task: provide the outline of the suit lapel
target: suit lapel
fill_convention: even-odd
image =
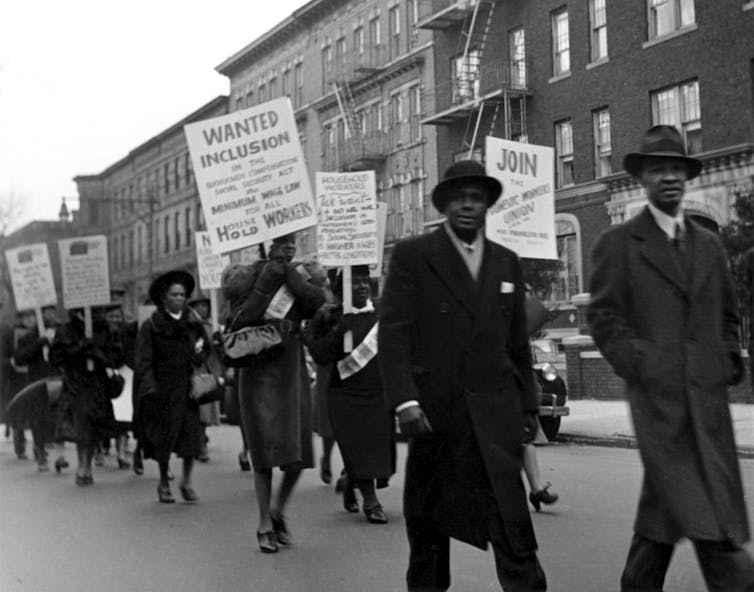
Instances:
[[[475,317],[477,313],[476,301],[477,297],[477,286],[464,262],[446,233],[444,227],[440,227],[433,234],[431,249],[427,254],[428,263],[455,296],[469,311]]]
[[[646,208],[637,217],[632,234],[641,241],[639,249],[642,257],[663,276],[672,283],[685,295],[687,294],[687,283],[684,272],[679,265],[678,259],[672,251],[672,247],[669,242],[667,236],[657,224],[648,208]]]

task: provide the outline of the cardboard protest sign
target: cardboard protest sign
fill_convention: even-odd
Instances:
[[[5,252],[15,301],[16,310],[40,309],[45,306],[57,304],[57,298],[47,245],[43,243],[36,243],[26,246],[10,249]]]
[[[486,140],[486,166],[487,174],[499,180],[503,186],[503,192],[498,201],[488,210],[486,224],[486,237],[515,251],[522,258],[557,259],[554,201],[554,150],[550,147],[521,143],[488,136]]]
[[[230,262],[230,257],[218,255],[213,251],[208,232],[204,231],[195,231],[196,241],[197,265],[199,281],[199,285],[202,290],[206,290],[217,289],[221,287],[221,276],[224,269]]]
[[[323,266],[348,266],[377,263],[378,258],[376,187],[374,170],[348,173],[334,173],[316,172],[316,183],[318,226],[317,230],[318,260]]]
[[[218,255],[316,225],[316,215],[314,202],[290,99],[282,97],[277,99],[226,115],[189,124],[184,127],[206,223],[213,249]]]
[[[107,304],[110,300],[110,290],[107,241],[105,235],[91,235],[93,236],[80,237],[58,240],[63,284],[63,304],[66,309],[83,308]]]

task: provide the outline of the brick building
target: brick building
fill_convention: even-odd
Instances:
[[[151,280],[155,275],[173,268],[183,268],[196,275],[194,231],[204,229],[204,221],[183,127],[189,123],[227,114],[228,97],[222,94],[129,152],[126,156],[96,175],[80,175],[75,177],[79,195],[78,221],[108,235],[111,286],[125,289],[125,310],[132,315],[144,301]]]

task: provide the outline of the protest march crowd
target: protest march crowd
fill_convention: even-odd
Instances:
[[[379,297],[367,262],[335,266],[313,258],[296,259],[296,234],[279,231],[254,262],[224,264],[218,280],[223,310],[212,310],[213,298],[197,296],[197,279],[181,268],[154,277],[148,291],[151,313],[139,322],[126,319],[119,296],[86,257],[98,257],[96,236],[61,249],[64,271],[66,319],[59,319],[57,305],[39,300],[39,293],[16,282],[17,323],[1,325],[3,421],[19,459],[27,458],[26,431],[30,431],[37,470],[50,471],[50,451],[55,472],[72,471],[77,487],[93,487],[96,467],[114,441],[118,467],[142,475],[147,458],[158,463],[157,501],[174,504],[172,455],[182,459],[177,489],[183,502],[196,503],[201,499],[193,484],[194,464],[210,460],[206,428],[219,422],[221,409],[238,420],[239,468],[253,473],[258,514],[257,539],[260,552],[271,553],[295,543],[286,512],[303,469],[315,467],[313,432],[323,439],[318,476],[342,495],[343,508],[377,525],[390,520],[377,495],[396,472],[396,426],[409,443],[402,511],[410,548],[406,581],[408,591],[438,591],[450,588],[450,538],[484,549],[491,545],[501,589],[512,592],[548,589],[528,505],[554,504],[558,497],[539,483],[531,443],[540,431],[538,390],[532,368],[530,296],[517,254],[485,236],[485,218],[502,193],[502,184],[478,162],[464,159],[451,165],[431,193],[432,203],[446,218],[434,231],[396,243]],[[742,545],[750,538],[726,389],[743,377],[732,288],[719,238],[682,214],[685,181],[699,175],[700,162],[688,155],[676,128],[657,125],[646,132],[639,151],[626,156],[625,167],[644,187],[649,204],[637,217],[608,230],[596,245],[588,320],[595,342],[616,373],[625,379],[645,474],[630,551],[620,580],[622,591],[661,590],[676,542],[691,539],[709,590],[754,590],[754,562]],[[330,459],[335,443],[343,459],[343,473],[333,476]],[[17,274],[32,255],[16,256]],[[75,443],[75,461],[65,443]],[[522,473],[530,483],[528,501]]]

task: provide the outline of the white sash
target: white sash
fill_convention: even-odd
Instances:
[[[270,302],[264,314],[264,319],[284,319],[295,301],[295,297],[284,283],[277,291]],[[296,267],[296,271],[307,280],[312,277],[301,263]]]
[[[377,321],[361,343],[347,356],[336,364],[341,380],[344,380],[360,371],[377,355],[378,351],[377,337],[379,324]]]

